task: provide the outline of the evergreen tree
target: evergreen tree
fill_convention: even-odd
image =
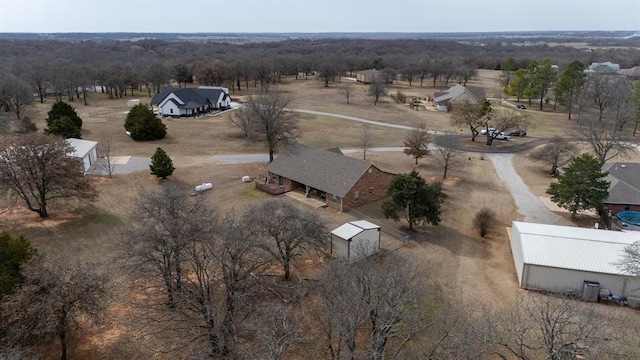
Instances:
[[[574,98],[575,99],[579,91],[585,83],[585,75],[584,71],[585,67],[580,61],[576,60],[569,64],[568,68],[561,73],[554,91],[557,100],[566,105],[569,119],[571,119]]]
[[[602,210],[602,202],[609,196],[608,189],[610,182],[604,180],[608,173],[601,171],[601,163],[599,159],[587,153],[584,153],[574,159],[566,168],[564,173],[558,176],[558,181],[551,184],[547,190],[547,194],[551,195],[551,200],[561,207],[569,210],[574,218],[578,210],[589,210],[591,209]]]
[[[127,115],[124,124],[125,129],[130,132],[132,139],[139,141],[159,140],[166,136],[166,125],[163,124],[161,120],[154,115],[153,112],[144,105],[138,104],[131,109]]]
[[[14,238],[7,232],[3,230],[0,234],[0,300],[4,296],[13,292],[16,288],[23,280],[23,276],[21,270],[21,266],[35,256],[37,253],[36,249],[31,246],[27,239],[22,236]]]
[[[152,174],[162,179],[166,179],[168,176],[172,175],[174,170],[173,163],[171,159],[162,148],[158,147],[155,152],[151,159],[150,169]]]
[[[382,205],[382,210],[385,217],[398,221],[399,219],[399,212],[403,213],[405,218],[409,224],[409,229],[412,230],[414,224],[423,223],[438,225],[440,221],[441,204],[446,196],[442,191],[440,183],[430,185],[415,170],[408,174],[401,174],[396,177],[389,186],[387,190],[387,194],[390,198],[385,201]]]
[[[79,128],[75,124],[71,118],[67,116],[63,116],[48,123],[48,127],[44,130],[45,134],[51,135],[55,135],[60,136],[66,138],[81,138],[81,132]]]
[[[83,124],[82,120],[78,115],[75,110],[72,106],[62,101],[58,101],[53,104],[51,110],[46,114],[48,115],[46,121],[49,126],[50,124],[56,120],[66,116],[67,117],[72,120],[73,124],[79,129],[81,129]]]

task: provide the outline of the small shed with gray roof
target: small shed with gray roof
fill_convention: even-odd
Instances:
[[[463,103],[478,104],[485,96],[484,88],[480,87],[466,87],[460,84],[456,84],[445,92],[441,93],[434,93],[434,102],[438,111],[450,111],[453,104],[459,104]]]
[[[331,232],[331,254],[335,257],[346,261],[352,263],[361,259],[372,255],[378,252],[380,247],[380,226],[365,220],[359,220],[346,223]]]
[[[74,138],[69,138],[65,140],[69,146],[73,148],[73,153],[68,155],[82,159],[84,171],[85,175],[97,161],[98,156],[97,152],[97,148],[98,142]]]
[[[387,188],[396,175],[390,172],[385,171],[370,162],[349,157],[337,152],[312,148],[299,144],[288,144],[282,154],[278,155],[266,168],[267,174],[264,184],[256,182],[256,187],[274,194],[290,191],[301,191],[308,197],[316,197],[325,202],[326,206],[341,212],[353,208],[374,202],[385,198]]]
[[[606,163],[602,168],[602,172],[608,172],[606,180],[610,182],[608,198],[603,201],[606,210],[610,211],[613,217],[619,212],[624,211],[640,211],[640,163],[625,163],[617,162],[615,163]]]

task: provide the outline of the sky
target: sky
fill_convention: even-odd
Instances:
[[[182,33],[205,32],[219,33],[236,32],[244,33],[259,32],[483,32],[567,30],[640,30],[640,0],[405,0],[140,0],[0,0],[0,32],[173,32]]]

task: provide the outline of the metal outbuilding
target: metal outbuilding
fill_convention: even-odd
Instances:
[[[98,155],[97,152],[97,142],[74,138],[70,138],[65,141],[74,149],[74,153],[68,155],[76,157],[81,158],[83,162],[84,171],[86,174],[95,163],[96,163]]]
[[[520,288],[526,289],[578,294],[582,293],[585,282],[598,282],[602,288],[609,289],[614,294],[627,296],[630,301],[640,301],[640,277],[625,272],[620,265],[626,247],[640,240],[640,235],[636,232],[624,232],[521,222],[513,221],[511,236],[511,248]]]
[[[352,263],[374,254],[378,252],[380,247],[380,233],[381,227],[366,220],[359,220],[346,223],[331,232],[331,254],[335,257],[346,261]]]

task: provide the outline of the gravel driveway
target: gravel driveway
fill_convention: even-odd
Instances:
[[[486,156],[492,161],[500,178],[507,184],[518,208],[519,214],[523,217],[523,221],[529,222],[562,225],[570,225],[568,222],[548,209],[544,202],[532,193],[515,170],[512,163],[513,154],[487,154]]]

